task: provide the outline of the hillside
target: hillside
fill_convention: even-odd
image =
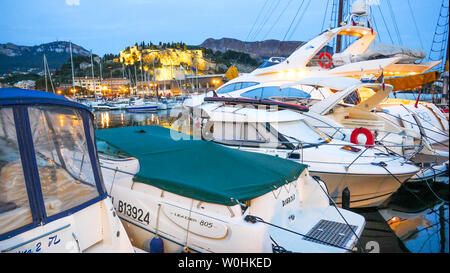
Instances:
[[[216,51],[225,52],[229,50],[246,53],[250,55],[250,57],[261,60],[262,59],[274,56],[288,56],[298,47],[304,44],[304,42],[298,41],[289,41],[269,40],[253,42],[246,42],[235,39],[229,38],[216,39],[210,38],[203,42],[200,46]]]
[[[43,55],[46,55],[48,63],[50,69],[59,69],[70,57],[70,42],[59,41],[33,46],[21,46],[10,43],[4,44],[0,44],[0,74],[11,72],[38,72],[43,70]],[[72,44],[73,56],[89,56],[90,52],[78,45]]]

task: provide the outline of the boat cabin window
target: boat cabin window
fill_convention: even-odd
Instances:
[[[56,106],[47,106],[43,107],[37,106],[35,107],[28,107],[32,135],[40,181],[44,200],[47,217],[51,216],[78,206],[99,196],[96,185],[88,150],[83,121],[79,110],[71,108]]]
[[[220,143],[232,145],[238,145],[247,146],[258,147],[262,145],[272,145],[276,141],[270,133],[266,130],[265,124],[261,123],[245,122],[215,122],[213,132],[215,140]]]
[[[215,141],[225,144],[232,145],[238,145],[250,147],[259,147],[286,148],[291,149],[301,143],[306,147],[309,145],[318,145],[326,142],[326,137],[308,124],[302,120],[295,120],[297,121],[273,123],[259,123],[237,122],[215,122],[213,132]]]
[[[12,107],[1,107],[0,110],[0,235],[14,230],[33,222],[25,180],[22,166],[14,119]]]
[[[312,96],[306,92],[303,91],[295,88],[289,87],[280,89],[280,87],[278,86],[268,86],[266,87],[261,87],[250,90],[243,93],[240,95],[243,97],[254,99],[268,99],[274,97],[299,98],[309,98]]]
[[[233,83],[222,87],[217,90],[216,93],[219,94],[229,93],[230,92],[246,88],[260,84],[257,82],[236,82],[238,83]]]
[[[301,142],[304,146],[321,144],[326,142],[324,135],[322,135],[315,129],[304,121],[302,120],[298,120],[296,121],[275,123],[273,126],[278,132],[280,134],[289,141],[296,146]]]

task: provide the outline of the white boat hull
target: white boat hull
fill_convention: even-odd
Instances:
[[[119,220],[114,210],[110,198],[106,199],[91,205],[73,214],[40,226],[22,233],[18,235],[0,242],[0,253],[100,253],[120,252],[129,253],[134,252],[126,232],[122,224]]]
[[[400,188],[404,182],[415,175],[420,169],[412,164],[402,164],[401,159],[394,159],[386,157],[375,157],[373,162],[369,161],[362,162],[357,160],[347,169],[346,167],[350,165],[351,161],[346,162],[343,160],[356,159],[358,154],[350,158],[341,158],[342,162],[338,162],[340,154],[336,154],[337,150],[332,146],[326,147],[327,143],[316,148],[303,149],[304,160],[293,160],[307,165],[311,176],[318,176],[326,184],[329,194],[340,207],[342,204],[342,191],[347,187],[350,191],[350,208],[369,207],[378,207]],[[253,152],[264,153],[283,158],[288,158],[288,151],[284,150],[257,148],[240,148],[238,149]],[[382,162],[388,163],[386,167],[392,174],[388,172],[382,167],[372,163]],[[296,154],[303,154],[300,150]]]
[[[148,249],[149,243],[157,234],[164,241],[164,252],[182,252],[186,246],[190,252],[242,252],[258,253],[274,251],[272,238],[289,251],[298,252],[347,252],[352,250],[356,243],[356,238],[355,234],[349,234],[348,241],[344,247],[337,247],[313,242],[306,240],[301,236],[261,223],[251,223],[244,220],[245,216],[250,214],[260,217],[266,221],[295,231],[301,234],[306,234],[313,229],[322,219],[342,224],[343,220],[335,208],[330,206],[328,198],[319,184],[309,176],[306,169],[298,180],[252,200],[250,207],[243,212],[240,205],[226,206],[198,201],[162,190],[150,185],[133,181],[134,174],[139,168],[139,164],[136,159],[124,160],[115,160],[101,157],[103,175],[106,185],[113,197],[113,203],[134,246],[138,248]],[[356,226],[355,232],[359,237],[365,225],[364,217],[339,208],[340,213],[352,224]],[[127,172],[115,172],[116,168]]]
[[[416,173],[397,175],[395,177],[388,175],[384,175],[352,174],[348,175],[335,173],[317,172],[310,171],[311,175],[319,176],[326,184],[329,191],[335,202],[340,206],[342,206],[342,193],[345,188],[348,188],[350,192],[350,208],[375,207],[379,207],[393,194],[399,189],[402,184]]]

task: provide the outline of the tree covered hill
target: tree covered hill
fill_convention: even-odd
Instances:
[[[4,44],[0,44],[0,74],[18,72],[36,72],[43,71],[43,56],[46,55],[47,61],[50,69],[52,70],[60,68],[62,64],[64,64],[70,56],[70,42],[62,41],[48,43],[34,46],[21,46],[10,43]],[[72,48],[73,56],[89,56],[91,53],[82,47],[72,43]]]

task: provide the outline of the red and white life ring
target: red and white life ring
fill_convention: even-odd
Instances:
[[[359,144],[358,141],[358,137],[361,133],[365,135],[367,140],[366,141],[366,148],[372,148],[374,144],[374,139],[375,141],[373,134],[366,128],[360,127],[362,128],[356,128],[352,133],[350,139],[351,143],[355,144]]]
[[[323,68],[329,69],[331,67],[332,63],[332,56],[327,52],[322,52],[319,56],[319,65]],[[327,60],[326,63],[322,62],[322,58],[323,60],[325,56]]]

